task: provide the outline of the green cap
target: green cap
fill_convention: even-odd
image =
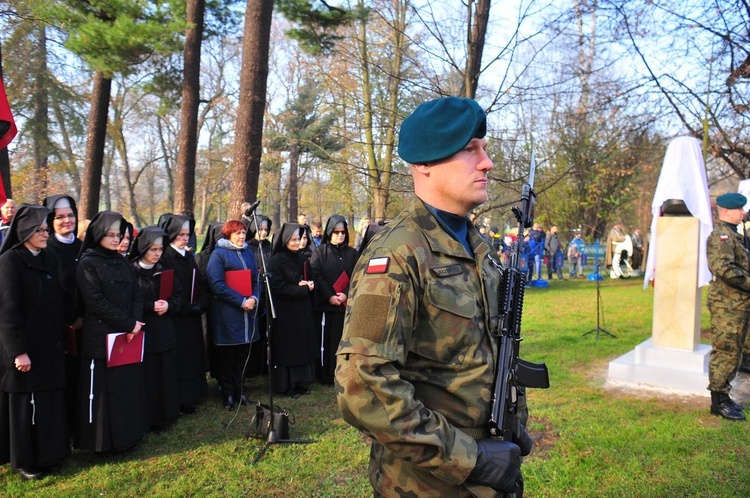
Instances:
[[[747,203],[747,198],[743,195],[739,193],[733,192],[729,192],[721,195],[717,197],[716,202],[718,206],[728,209],[734,209],[743,208]]]
[[[403,121],[399,135],[398,153],[403,160],[411,164],[424,164],[447,158],[455,154],[465,147],[474,138],[483,138],[486,134],[486,113],[476,101],[467,98],[443,97],[423,103]]]

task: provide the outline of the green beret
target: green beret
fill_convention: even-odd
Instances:
[[[718,206],[728,209],[734,209],[743,208],[747,202],[747,198],[743,195],[739,193],[731,192],[720,195],[717,197],[716,202]]]
[[[398,153],[403,160],[411,164],[424,164],[447,158],[455,154],[465,147],[474,138],[483,138],[486,133],[486,114],[476,101],[467,98],[445,97],[423,103],[403,121],[399,135]]]

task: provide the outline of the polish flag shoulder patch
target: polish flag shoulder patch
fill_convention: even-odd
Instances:
[[[378,257],[370,259],[365,274],[383,274],[387,272],[389,263],[389,257]]]
[[[729,238],[729,236],[727,235],[720,235],[720,240],[723,241],[727,241]]]

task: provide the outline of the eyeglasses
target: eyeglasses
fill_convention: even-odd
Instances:
[[[49,235],[49,229],[47,228],[37,228],[34,233],[38,235]]]
[[[56,221],[60,221],[68,219],[73,220],[77,217],[74,213],[69,213],[71,214],[63,215],[58,215],[53,218]]]
[[[342,235],[346,233],[346,231],[333,230],[332,234],[337,235]]]
[[[119,233],[106,232],[104,236],[106,238],[119,239],[117,240],[122,239],[123,235]]]

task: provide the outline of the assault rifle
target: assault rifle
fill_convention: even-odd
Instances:
[[[503,272],[500,288],[499,313],[499,325],[493,334],[498,342],[499,354],[489,427],[491,435],[507,441],[513,441],[513,433],[519,431],[521,423],[518,412],[518,391],[520,387],[549,388],[549,377],[546,364],[529,362],[519,358],[519,348],[521,340],[521,322],[524,292],[527,276],[520,266],[523,259],[524,229],[532,226],[535,202],[533,187],[535,171],[535,158],[532,152],[529,181],[522,186],[520,207],[514,206],[512,210],[519,224],[517,241],[510,251],[509,267]]]

